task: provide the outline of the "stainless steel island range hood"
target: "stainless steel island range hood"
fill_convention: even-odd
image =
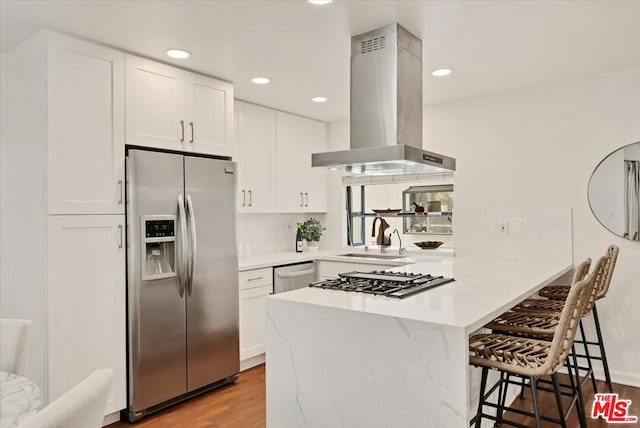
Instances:
[[[312,167],[340,168],[350,173],[380,175],[439,172],[455,170],[455,159],[422,149],[423,88],[422,83],[422,41],[398,24],[395,23],[351,38],[351,73],[350,150],[312,154]]]

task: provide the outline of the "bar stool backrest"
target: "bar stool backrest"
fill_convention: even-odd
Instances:
[[[598,292],[603,288],[606,281],[610,265],[608,256],[602,256],[596,263],[592,272],[593,278],[594,276],[592,290],[589,294],[589,298],[584,308],[583,315],[584,316],[588,315],[593,308],[597,299]]]
[[[541,375],[553,373],[557,371],[564,363],[572,346],[577,329],[584,310],[589,300],[593,290],[594,282],[594,274],[589,274],[582,280],[572,285],[563,309],[545,362],[539,369]]]
[[[588,274],[592,260],[591,258],[588,258],[578,266],[575,270],[572,282],[571,284],[574,284],[582,280]]]
[[[606,296],[607,293],[610,286],[612,275],[616,264],[619,251],[619,247],[613,244],[607,248],[606,256],[608,260],[608,264],[607,268],[606,277],[602,284],[601,288],[597,291],[596,300],[598,300]]]

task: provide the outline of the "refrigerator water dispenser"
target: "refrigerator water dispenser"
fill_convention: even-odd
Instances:
[[[175,231],[176,216],[166,215],[157,215],[155,216],[143,216],[141,219],[141,239],[143,243],[141,247],[143,253],[141,259],[142,280],[151,280],[167,278],[176,276],[176,255],[175,244],[176,240]]]

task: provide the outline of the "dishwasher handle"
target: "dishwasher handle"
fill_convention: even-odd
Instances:
[[[307,270],[296,271],[292,272],[279,272],[275,275],[280,278],[290,278],[302,276],[311,274],[315,273],[315,267]]]

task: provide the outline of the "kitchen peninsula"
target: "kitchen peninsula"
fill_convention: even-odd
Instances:
[[[406,427],[466,427],[473,415],[477,392],[469,385],[468,336],[496,316],[570,270],[569,262],[532,262],[443,257],[424,259],[392,270],[454,277],[457,281],[402,299],[309,287],[267,298],[267,427]]]

